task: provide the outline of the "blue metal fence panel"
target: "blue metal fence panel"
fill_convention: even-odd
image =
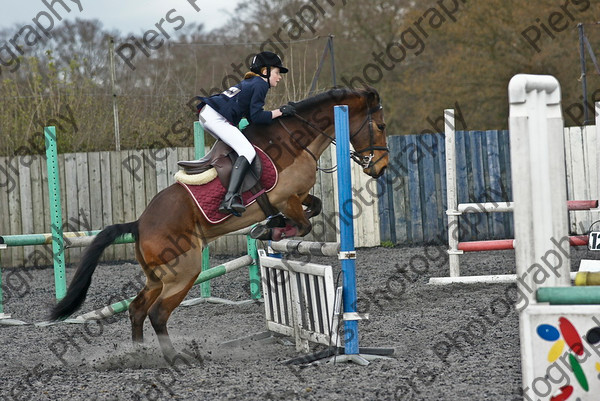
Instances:
[[[424,134],[426,135],[393,136],[388,139],[390,150],[390,165],[384,176],[380,178],[380,192],[379,203],[381,223],[381,240],[404,244],[441,243],[447,241],[446,190],[445,142],[443,134]],[[507,131],[474,131],[464,132],[458,131],[456,135],[457,161],[457,183],[459,203],[507,201],[512,199],[510,168],[509,138]],[[461,241],[511,238],[513,233],[512,213],[490,213],[461,216]]]
[[[417,141],[417,137],[413,135],[414,136],[407,136],[407,143],[411,150],[408,154],[407,162],[408,172],[408,195],[410,203],[410,219],[411,233],[413,240],[420,243],[424,242],[423,231],[423,212],[424,206],[421,199],[422,186],[419,178],[421,174],[419,170],[419,163],[423,150],[419,145]]]
[[[409,167],[407,154],[408,150],[405,136],[398,144],[394,158],[395,164],[395,170],[391,171],[395,174],[392,183],[392,187],[395,215],[393,219],[395,223],[395,230],[398,242],[404,238],[411,238],[409,221],[407,214],[407,210],[409,210],[409,203],[407,199],[408,189],[408,171]]]
[[[432,238],[436,238],[439,223],[438,219],[439,215],[437,208],[437,201],[438,195],[436,188],[435,160],[432,154],[433,146],[433,137],[430,133],[418,137],[417,143],[419,144],[420,149],[418,166],[420,173],[421,203],[422,207],[423,229],[423,241],[430,242]]]
[[[470,193],[467,202],[474,203],[481,203],[487,201],[486,175],[486,168],[483,155],[485,151],[484,147],[483,149],[485,132],[477,131],[465,133],[468,140],[469,146],[466,146],[465,151],[470,162],[468,166],[469,174]],[[474,240],[476,238],[489,239],[489,226],[486,214],[477,213],[473,213],[468,215],[471,231],[470,238]]]

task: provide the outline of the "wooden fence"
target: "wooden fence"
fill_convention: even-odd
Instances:
[[[391,156],[389,169],[380,180],[379,208],[381,227],[381,240],[402,244],[447,243],[445,146],[443,134],[396,136],[389,138]],[[468,203],[503,201],[512,201],[510,156],[508,131],[470,131],[456,133],[458,203]],[[567,178],[565,183],[569,200],[598,199],[598,181],[596,161],[596,142],[595,127],[589,125],[583,129],[578,127],[565,128],[565,147]],[[481,213],[460,216],[461,241],[513,238],[513,228],[512,213]],[[570,230],[572,234],[586,233],[591,223],[600,218],[599,212],[570,212]]]
[[[385,174],[377,180],[364,175],[357,166],[353,164],[353,179],[355,239],[357,246],[378,246],[383,240],[399,244],[445,243],[447,239],[445,149],[443,134],[390,136],[390,165]],[[59,154],[62,208],[65,231],[96,230],[111,224],[136,220],[157,192],[172,184],[177,160],[193,159],[193,148],[169,148],[114,152]],[[456,133],[458,202],[487,202],[512,200],[508,131],[471,131]],[[46,163],[44,156],[19,156],[0,159],[0,234],[50,233]],[[569,200],[598,199],[595,126],[565,128],[567,175],[566,182]],[[337,194],[335,188],[336,175],[319,171],[317,181],[312,193],[323,200],[324,212],[313,220],[314,229],[308,240],[335,241],[339,232],[337,225]],[[489,214],[474,214],[461,217],[461,241],[513,238],[512,213]],[[0,262],[4,266],[48,264],[52,261],[50,247],[13,247],[0,252]],[[225,237],[211,244],[211,253],[237,255],[245,252],[245,239],[241,237]],[[570,212],[571,234],[585,233],[592,222],[600,219],[599,212]],[[134,260],[132,245],[115,245],[106,251],[103,260]],[[335,150],[332,146],[321,158],[320,165],[325,168],[335,165]],[[67,262],[77,262],[83,250],[74,248],[66,251]]]
[[[177,161],[193,159],[194,155],[193,148],[168,148],[113,152],[59,154],[62,211],[65,231],[98,230],[111,224],[127,222],[136,220],[156,193],[174,183],[174,174],[177,169]],[[7,158],[0,158],[0,235],[16,234],[50,233],[50,219],[45,156],[16,156]],[[337,233],[335,174],[320,172],[313,193],[324,201],[324,213],[313,220],[314,232],[307,237],[311,240],[336,241]],[[359,213],[355,212],[355,235],[358,246],[379,246],[379,226],[376,200],[365,199]],[[36,265],[51,265],[52,257],[50,246],[12,247],[0,252],[0,262],[3,266]],[[246,251],[245,236],[223,237],[211,245],[211,252],[218,254],[240,255]],[[109,246],[102,260],[134,260],[133,244]],[[361,173],[357,165],[353,167],[354,188],[364,187],[369,177]],[[326,167],[334,166],[335,150],[332,146],[322,157],[321,166]],[[77,262],[83,250],[76,248],[66,250],[66,262]]]

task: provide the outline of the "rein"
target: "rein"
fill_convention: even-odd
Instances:
[[[313,152],[299,142],[294,137],[292,133],[283,122],[282,119],[277,119],[280,124],[288,134],[293,141],[301,148],[309,154],[315,161],[316,162],[318,162],[318,158],[315,156]],[[296,116],[301,118],[301,120],[319,132],[325,135],[334,141],[335,140],[322,131],[321,131],[311,123],[301,117],[294,114]]]
[[[374,134],[372,124],[372,114],[382,109],[382,105],[380,104],[368,110],[367,116],[356,132],[350,136],[350,140],[360,133],[368,123],[369,135],[369,146],[359,150],[350,151],[350,155],[351,159],[365,169],[374,165],[382,159],[389,152],[389,148],[385,146],[374,146]],[[314,124],[298,114],[292,115],[304,124],[308,126],[318,133],[328,138],[334,146],[336,143],[336,138],[329,135]],[[305,151],[318,163],[318,159],[309,149],[298,142],[293,136],[291,132],[280,118],[278,121],[293,141],[297,143],[299,147]],[[376,150],[381,150],[387,152],[382,156],[373,162],[374,152]],[[366,152],[370,150],[370,154],[366,156],[360,156],[360,153]],[[335,171],[335,167],[330,169],[322,169],[323,171],[330,172]]]

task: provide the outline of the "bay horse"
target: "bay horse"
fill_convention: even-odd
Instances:
[[[231,217],[218,224],[211,224],[206,220],[185,188],[176,183],[161,191],[153,198],[137,221],[109,226],[102,230],[84,252],[65,297],[51,311],[51,320],[64,319],[78,309],[84,301],[99,259],[105,248],[121,235],[131,233],[135,239],[135,256],[146,276],[146,284],[129,306],[129,314],[132,327],[132,339],[134,343],[143,343],[143,324],[147,316],[157,335],[160,347],[167,361],[173,361],[178,354],[169,338],[166,324],[172,312],[183,300],[201,271],[201,256],[204,246],[225,234],[238,230],[264,220],[267,216],[255,202],[239,217]],[[317,160],[328,146],[335,141],[334,118],[334,105],[348,104],[350,140],[355,150],[352,156],[370,177],[380,177],[388,163],[386,127],[379,95],[375,89],[352,90],[341,88],[328,91],[294,104],[296,109],[296,115],[276,119],[269,125],[249,125],[244,132],[250,141],[268,154],[274,163],[279,175],[278,183],[267,195],[271,204],[297,227],[296,236],[304,236],[312,230],[309,218],[319,213],[321,208],[320,199],[308,193],[316,182]]]

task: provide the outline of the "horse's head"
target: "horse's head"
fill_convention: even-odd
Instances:
[[[296,115],[279,118],[276,123],[269,126],[251,124],[245,131],[246,136],[255,144],[268,153],[271,158],[275,160],[280,170],[293,164],[295,158],[304,152],[311,156],[316,163],[324,150],[334,141],[334,130],[333,111],[335,105],[347,105],[349,109],[349,129],[350,141],[354,149],[351,156],[353,160],[362,166],[365,173],[375,178],[380,177],[388,164],[388,153],[385,123],[379,93],[373,88],[368,87],[362,90],[354,90],[346,88],[336,88],[295,103]]]
[[[381,176],[388,164],[389,158],[389,150],[387,146],[386,129],[380,97],[377,91],[370,87],[358,92],[359,99],[357,104],[353,106],[350,112],[350,140],[355,150],[351,157],[362,166],[365,173],[372,177],[377,178]]]

